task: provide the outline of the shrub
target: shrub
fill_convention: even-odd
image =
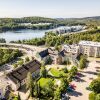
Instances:
[[[96,95],[96,99],[94,100],[100,100],[100,93]]]
[[[25,60],[25,62],[29,62],[30,61],[29,57],[26,57]]]
[[[16,63],[12,65],[15,67],[13,68],[17,68],[18,66],[18,64]]]
[[[98,79],[93,80],[90,85],[89,87],[92,88],[90,89],[96,93],[100,93],[100,78],[96,78]]]
[[[89,100],[95,100],[96,94],[93,92],[92,91],[89,95]]]
[[[64,72],[64,73],[68,73],[68,69],[66,67],[62,69]]]

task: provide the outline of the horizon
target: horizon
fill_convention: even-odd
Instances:
[[[7,0],[9,1],[5,0],[1,0],[0,3],[0,18],[17,18],[33,16],[37,16],[51,18],[82,18],[92,16],[99,16],[100,12],[98,9],[100,9],[100,1],[98,0],[97,1],[93,0],[86,0],[82,1],[78,0],[49,0],[51,1],[43,0]]]
[[[31,17],[41,17],[46,18],[57,19],[57,18],[60,19],[58,18],[67,19],[75,19],[73,18],[77,19],[80,18],[78,19],[85,18],[98,17],[100,17],[100,15],[96,15],[98,16],[91,16],[79,17],[51,17],[39,16],[29,16],[17,17],[0,17],[1,19],[4,18],[18,18]]]

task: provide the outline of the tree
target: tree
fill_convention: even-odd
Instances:
[[[4,38],[0,38],[0,43],[6,43],[6,40]]]
[[[25,60],[25,62],[29,62],[30,61],[29,57],[26,57]]]
[[[69,72],[68,74],[68,78],[67,78],[69,82],[71,82],[73,77],[76,75],[78,71],[77,67],[73,66]]]
[[[17,68],[18,66],[18,64],[16,63],[12,65],[15,67],[13,68]]]
[[[54,90],[54,100],[60,100],[61,98],[61,92],[59,88],[57,88],[55,92]]]
[[[26,88],[30,90],[30,96],[33,97],[33,93],[34,85],[33,81],[32,74],[29,72],[27,76]]]
[[[78,71],[77,67],[73,66],[70,71],[70,72],[74,77],[76,75]]]
[[[80,61],[80,69],[82,69],[86,67],[86,61],[87,61],[85,56],[81,56]]]
[[[47,74],[47,72],[45,68],[46,67],[41,67],[40,74],[40,76],[46,78]]]
[[[55,48],[56,50],[60,52],[62,50],[62,46],[56,43]]]
[[[94,100],[100,100],[100,93],[96,95],[96,99]]]
[[[38,83],[34,82],[34,95],[35,97],[39,97],[40,93],[40,83]]]
[[[48,80],[47,84],[45,86],[41,87],[41,94],[46,97],[53,97],[54,95],[54,84],[53,80]]]
[[[89,100],[95,100],[96,94],[93,92],[92,91],[89,95]]]
[[[3,57],[3,60],[6,64],[10,59],[10,54],[5,54]]]
[[[30,72],[27,74],[26,85],[27,90],[29,88],[30,88],[31,81],[33,80],[32,75]]]
[[[22,100],[21,99],[19,92],[18,93],[18,100]]]
[[[61,81],[60,91],[63,92],[65,91],[69,84],[69,83],[66,78],[62,78]]]
[[[90,89],[96,93],[100,93],[100,78],[98,78],[96,79],[91,82],[89,87],[92,88]]]
[[[21,65],[19,66],[23,65],[24,61],[21,59],[22,60],[18,61],[18,65]]]
[[[64,67],[63,69],[64,73],[68,73],[68,71],[67,67]]]
[[[51,57],[49,55],[45,60],[45,64],[52,64],[52,60],[53,61]]]

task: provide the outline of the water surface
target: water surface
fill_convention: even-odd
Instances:
[[[0,38],[6,38],[4,39],[8,42],[13,41],[26,39],[39,38],[44,36],[46,31],[48,30],[36,30],[26,29],[28,30],[24,29],[22,30],[13,31],[9,31],[1,33],[0,34]]]

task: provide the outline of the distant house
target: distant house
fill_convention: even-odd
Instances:
[[[18,89],[26,83],[27,76],[28,72],[31,72],[33,76],[34,78],[34,76],[38,76],[40,71],[41,64],[36,60],[33,60],[27,63],[28,64],[22,65],[22,66],[7,74],[8,80],[9,78],[9,83],[11,87],[13,90],[17,90]]]
[[[39,53],[39,58],[46,63],[48,60],[49,59],[51,59],[53,64],[61,64],[63,62],[64,58],[64,56],[65,56],[63,51],[59,52],[53,49],[49,48],[40,52]]]

